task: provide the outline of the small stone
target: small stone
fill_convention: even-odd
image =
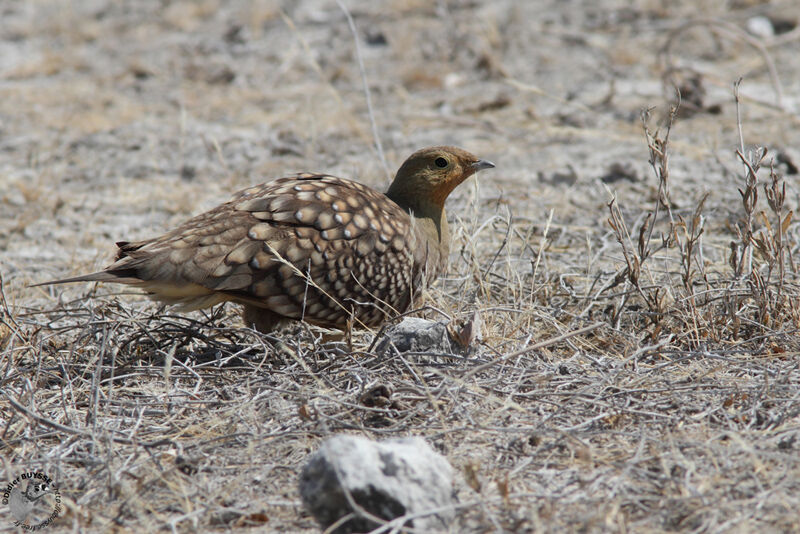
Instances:
[[[353,517],[335,529],[333,533],[367,532],[381,526],[377,522],[353,509],[348,500],[348,494],[357,505],[370,514],[388,521],[406,515],[412,515],[402,526],[426,532],[444,531],[455,516],[453,481],[453,469],[446,459],[434,450],[421,438],[413,437],[376,442],[360,436],[339,435],[325,441],[317,452],[313,454],[303,469],[299,481],[300,493],[305,507],[325,529],[346,515],[353,513]]]
[[[752,35],[763,38],[767,38],[774,37],[775,33],[774,27],[770,19],[765,16],[755,16],[747,20],[746,25],[747,32]]]
[[[393,353],[392,345],[399,353],[414,352],[422,352],[444,354],[456,354],[445,323],[431,321],[419,318],[407,317],[398,324],[388,328],[376,348],[376,353],[381,354],[386,352]]]

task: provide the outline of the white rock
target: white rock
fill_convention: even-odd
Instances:
[[[325,529],[345,515],[355,512],[356,516],[337,528],[334,533],[367,532],[381,525],[359,513],[348,502],[347,493],[353,501],[370,514],[388,520],[405,515],[413,516],[403,525],[427,532],[445,530],[454,517],[453,469],[444,457],[437,453],[421,438],[405,438],[376,442],[363,437],[347,435],[339,435],[325,441],[317,452],[313,454],[303,469],[299,483],[301,496],[307,509]]]
[[[770,19],[764,16],[755,16],[747,20],[746,24],[746,28],[749,33],[755,36],[765,38],[773,37],[775,33],[774,27]]]

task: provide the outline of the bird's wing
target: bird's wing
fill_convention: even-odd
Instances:
[[[233,294],[255,299],[263,306],[281,315],[329,325],[343,325],[352,312],[364,324],[376,324],[384,320],[386,313],[407,307],[414,282],[414,251],[416,243],[411,216],[383,195],[359,183],[324,175],[301,175],[294,179],[280,180],[273,191],[270,184],[253,188],[249,194],[235,202],[236,210],[249,213],[257,222],[248,230],[248,240],[258,244],[258,250],[247,263],[252,278],[248,284],[238,288],[225,288]]]

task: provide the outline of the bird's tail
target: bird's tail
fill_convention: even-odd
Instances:
[[[130,272],[100,271],[94,273],[73,277],[48,281],[31,285],[30,287],[35,287],[60,284],[91,281],[108,282],[127,284],[136,284],[143,281],[136,278],[134,273]]]

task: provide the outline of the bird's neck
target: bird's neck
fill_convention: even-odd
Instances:
[[[436,213],[428,213],[422,215],[415,212],[411,212],[414,223],[417,242],[417,253],[422,254],[417,258],[424,265],[425,283],[430,284],[446,270],[450,248],[450,235],[445,210],[441,209]]]
[[[428,236],[442,244],[449,245],[449,231],[444,207],[434,200],[426,198],[422,195],[414,197],[407,195],[393,195],[391,187],[386,195],[403,209],[411,214],[418,224],[425,232]]]
[[[438,214],[432,213],[419,213],[412,211],[411,213],[414,218],[417,225],[430,237],[438,243],[439,247],[449,251],[449,242],[450,238],[449,231],[449,227],[447,222],[445,210],[441,209]]]
[[[426,244],[418,250],[424,250],[424,261],[428,275],[433,279],[443,272],[446,268],[450,247],[450,235],[444,205],[444,199],[440,199],[432,194],[427,194],[423,191],[411,191],[400,186],[396,180],[386,193],[388,197],[411,215],[414,220],[417,236],[425,238]]]

